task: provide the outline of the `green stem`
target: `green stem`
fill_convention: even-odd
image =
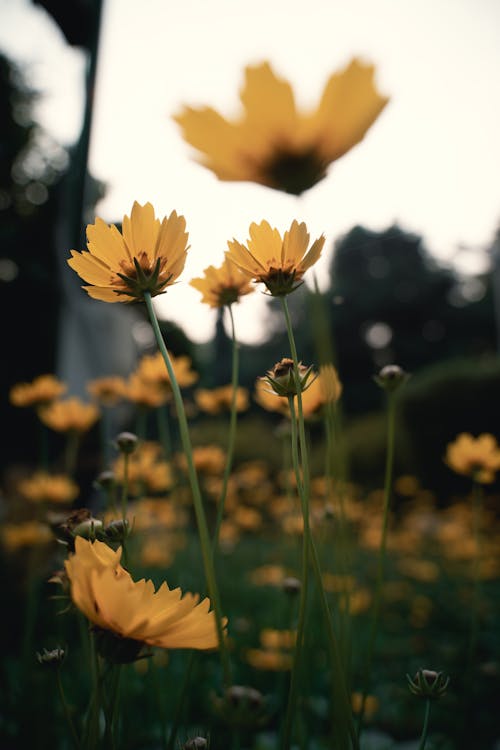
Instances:
[[[469,699],[473,689],[474,682],[473,678],[475,657],[477,645],[479,626],[480,592],[480,568],[481,540],[480,535],[482,508],[482,487],[478,482],[474,481],[472,495],[473,499],[472,508],[473,536],[475,544],[475,555],[473,563],[472,576],[472,598],[470,610],[470,618],[469,635],[467,647],[466,672],[467,678],[466,682],[467,686],[468,697]]]
[[[188,472],[197,524],[207,587],[214,611],[216,625],[224,679],[226,686],[231,685],[231,670],[228,652],[226,646],[222,621],[219,596],[214,567],[210,540],[202,498],[193,458],[192,448],[184,406],[180,390],[170,358],[162,336],[158,321],[155,313],[150,292],[144,292],[144,298],[157,343],[165,363],[169,376],[176,408],[182,445],[187,462]]]
[[[303,478],[299,485],[299,490],[303,492],[306,511],[304,519],[304,532],[307,536],[309,548],[313,565],[313,570],[326,625],[330,656],[332,663],[332,681],[339,695],[335,695],[332,704],[334,715],[341,725],[345,721],[347,731],[350,737],[352,746],[357,750],[358,742],[352,719],[351,704],[346,679],[332,622],[330,610],[324,589],[320,562],[309,525],[309,477],[308,454],[306,438],[299,376],[297,352],[286,297],[280,297],[285,319],[290,348],[294,365],[294,372],[297,395],[297,404],[299,433]]]
[[[166,746],[166,750],[174,750],[177,736],[180,725],[183,707],[187,696],[194,664],[195,662],[195,652],[192,650],[189,655],[188,663],[184,673],[184,678],[178,696],[175,708],[173,720],[169,738]]]
[[[365,668],[363,673],[362,682],[361,704],[358,719],[358,738],[362,727],[367,695],[369,691],[373,658],[378,628],[384,580],[388,525],[394,463],[395,433],[395,395],[388,392],[388,421],[387,444],[384,491],[382,529],[381,539],[378,556],[376,588],[368,641],[368,646],[364,661]]]
[[[61,678],[60,670],[58,667],[56,670],[56,678],[58,690],[66,721],[70,730],[71,735],[75,746],[78,750],[80,747],[80,743],[71,715],[65,696]]]
[[[217,549],[220,530],[223,518],[229,478],[231,473],[234,451],[237,421],[237,394],[239,374],[239,348],[235,333],[234,319],[231,305],[227,305],[231,326],[232,348],[232,379],[231,381],[232,391],[228,443],[226,461],[221,492],[217,508],[217,513],[216,522],[213,540],[213,553]]]
[[[86,726],[84,735],[85,739],[85,744],[88,750],[95,750],[99,745],[99,738],[100,730],[99,726],[101,706],[101,680],[99,662],[94,634],[91,630],[90,635],[91,663],[92,689],[87,715]]]
[[[424,720],[421,737],[420,739],[419,750],[425,750],[426,741],[427,741],[429,723],[431,700],[427,698],[425,709]]]
[[[309,528],[309,514],[308,499],[304,491],[298,453],[296,415],[294,405],[294,398],[291,394],[288,398],[291,417],[291,441],[293,465],[302,509],[304,527],[303,532],[302,561],[302,578],[299,605],[299,609],[296,640],[290,682],[287,708],[281,743],[283,750],[290,747],[293,724],[295,715],[298,691],[301,656],[304,638],[307,609],[308,585],[308,573],[309,567],[308,554],[310,533]]]

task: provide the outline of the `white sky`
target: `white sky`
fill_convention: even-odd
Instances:
[[[266,219],[283,232],[294,218],[306,221],[312,239],[324,232],[327,250],[316,267],[320,282],[326,276],[333,240],[358,223],[378,231],[397,221],[403,228],[422,234],[429,249],[442,259],[452,259],[471,269],[478,269],[500,221],[498,178],[500,163],[500,2],[496,0],[307,0],[105,0],[95,113],[90,156],[91,174],[109,184],[108,193],[96,212],[107,221],[121,220],[135,201],[151,201],[160,216],[175,210],[186,216],[191,248],[182,280],[157,302],[160,314],[178,321],[197,342],[211,338],[215,317],[187,282],[210,264],[220,265],[229,238],[247,239],[249,223]],[[239,112],[239,94],[244,66],[268,59],[278,73],[291,80],[299,103],[314,106],[329,75],[356,55],[376,65],[378,88],[392,99],[363,142],[331,167],[327,178],[299,199],[248,183],[222,183],[192,159],[192,153],[170,116],[185,105],[212,105],[228,117]],[[77,137],[81,121],[84,59],[80,50],[69,48],[57,28],[42,9],[26,0],[0,0],[0,50],[29,65],[32,83],[45,94],[38,111],[42,124],[60,141],[68,145]],[[234,311],[240,340],[253,341],[262,334],[264,297],[258,292],[246,298]]]

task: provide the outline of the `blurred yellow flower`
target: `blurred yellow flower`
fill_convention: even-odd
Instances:
[[[185,219],[174,211],[160,222],[155,216],[153,207],[149,202],[142,206],[134,201],[130,217],[123,216],[122,233],[113,225],[108,226],[102,219],[97,218],[95,224],[87,226],[87,251],[79,252],[72,250],[68,264],[89,286],[83,287],[92,298],[107,302],[131,302],[143,300],[145,291],[155,296],[166,291],[166,287],[173,284],[182,271],[186,260],[188,236]]]
[[[47,544],[55,539],[49,527],[45,524],[34,521],[27,521],[19,523],[6,523],[1,525],[0,534],[2,543],[9,552],[13,552],[21,548],[34,546],[40,544]]]
[[[338,377],[337,371],[331,364],[320,366],[318,376],[313,380],[308,388],[302,392],[302,406],[304,417],[309,418],[321,412],[327,404],[335,404],[341,396],[342,390],[342,385]]]
[[[126,387],[124,395],[127,400],[142,408],[149,409],[158,408],[167,402],[170,394],[168,390],[160,383],[146,380],[137,371],[132,373],[126,383]]]
[[[378,710],[379,706],[379,701],[374,695],[366,695],[364,709],[364,716],[365,720],[370,721]],[[359,692],[354,692],[351,696],[351,703],[353,712],[357,714],[360,712],[362,704],[362,694]]]
[[[316,240],[308,251],[310,237],[305,224],[294,220],[282,238],[277,228],[272,228],[266,220],[258,224],[252,223],[249,230],[250,238],[245,246],[235,240],[229,241],[226,256],[239,267],[248,279],[264,283],[272,296],[284,296],[292,292],[301,284],[304,273],[319,259],[325,240],[323,235]]]
[[[224,411],[230,411],[233,393],[233,389],[231,384],[211,389],[197,389],[194,393],[194,398],[197,405],[201,410],[209,414],[214,415],[218,414]],[[236,410],[239,412],[247,410],[249,406],[249,397],[247,389],[238,386],[236,394]]]
[[[193,278],[190,284],[202,294],[202,302],[214,308],[220,308],[238,302],[240,297],[248,294],[254,291],[254,288],[249,281],[247,277],[227,256],[221,266],[217,268],[211,265],[204,269],[204,277]]]
[[[268,386],[264,379],[259,377],[256,382],[253,396],[256,403],[267,411],[277,412],[283,415],[289,415],[289,409],[287,400],[270,391]]]
[[[169,376],[161,352],[158,352],[153,355],[144,355],[139,362],[136,373],[141,380],[148,384],[154,384],[165,389],[170,393],[171,389]],[[192,360],[186,355],[175,356],[170,352],[168,352],[175,376],[180,388],[186,388],[191,386],[198,380],[199,376],[192,368]]]
[[[119,401],[125,397],[127,388],[126,381],[120,376],[105,376],[91,380],[87,384],[87,390],[92,397],[105,406],[115,406]]]
[[[79,492],[78,486],[71,478],[66,475],[60,474],[49,474],[40,470],[30,477],[20,481],[18,487],[20,494],[28,500],[35,503],[70,503],[78,496]]]
[[[488,433],[481,434],[477,438],[468,433],[460,433],[453,442],[448,444],[444,460],[449,467],[456,472],[470,477],[480,483],[492,483],[495,479],[495,474],[500,468],[500,448],[494,436]]]
[[[60,432],[73,432],[84,433],[91,429],[101,416],[98,408],[94,404],[86,403],[77,397],[72,397],[67,399],[59,401],[55,401],[50,404],[39,409],[39,416],[42,422],[55,431]]]
[[[218,445],[208,445],[204,446],[197,446],[193,448],[193,459],[196,470],[202,474],[215,475],[222,474],[225,466],[226,457],[224,452]],[[187,469],[187,462],[184,454],[179,454],[179,463],[182,468]]]
[[[325,177],[328,165],[342,156],[360,141],[388,102],[387,98],[380,95],[374,85],[374,67],[353,59],[344,69],[331,75],[326,84],[317,109],[311,112],[298,112],[290,83],[275,74],[268,62],[245,68],[245,82],[240,96],[244,111],[238,120],[230,122],[210,107],[195,108],[187,107],[173,119],[181,126],[184,139],[202,154],[200,162],[213,171],[219,179],[227,181],[249,181],[297,195],[308,189]]]
[[[166,491],[172,486],[173,478],[171,466],[162,458],[163,449],[160,444],[152,441],[148,441],[141,444],[128,459],[128,478],[129,490],[132,495],[136,495],[146,492],[157,493]],[[112,467],[117,481],[122,482],[124,478],[124,458],[120,455]]]
[[[12,405],[20,407],[42,406],[48,404],[61,396],[67,389],[67,385],[51,374],[37,376],[31,383],[18,383],[12,387],[9,394],[9,398]]]
[[[263,649],[248,649],[245,653],[245,659],[253,668],[265,671],[287,671],[291,669],[292,665],[292,654],[277,650]]]
[[[199,603],[199,596],[188,593],[183,596],[179,588],[170,590],[165,581],[156,592],[152,581],[143,579],[135,582],[127,571],[120,565],[121,547],[115,552],[100,541],[92,542],[77,536],[75,540],[75,553],[64,562],[71,587],[71,596],[74,603],[92,623],[119,636],[153,646],[170,649],[175,648],[191,648],[203,650],[217,648],[218,642],[214,613],[209,611],[210,601],[206,598]]]

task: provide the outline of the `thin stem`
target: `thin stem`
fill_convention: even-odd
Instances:
[[[431,700],[427,698],[425,709],[424,720],[421,737],[420,739],[419,750],[424,750],[426,743],[428,734],[429,720],[430,714]]]
[[[482,508],[482,490],[481,486],[478,482],[474,482],[473,487],[473,534],[475,545],[475,555],[472,574],[473,580],[473,591],[468,652],[468,666],[470,670],[474,661],[475,652],[477,643],[479,620],[480,586],[480,572],[481,540],[480,535]]]
[[[373,658],[378,628],[384,581],[385,565],[387,542],[387,535],[394,463],[395,431],[395,395],[388,392],[388,421],[387,444],[384,491],[382,529],[381,539],[378,556],[376,588],[369,635],[367,652],[364,661],[365,668],[363,674],[361,704],[358,719],[358,737],[362,727],[367,695],[369,691]]]
[[[231,670],[229,657],[225,642],[221,613],[219,595],[212,556],[211,545],[201,493],[193,458],[192,448],[184,406],[180,390],[168,352],[164,342],[154,309],[150,292],[144,292],[144,298],[157,343],[165,363],[169,376],[176,408],[182,445],[187,462],[188,474],[192,493],[207,586],[214,612],[223,671],[224,681],[227,687],[231,684]]]
[[[223,519],[228,483],[232,467],[234,451],[237,421],[237,394],[239,374],[239,348],[235,333],[234,319],[231,305],[227,305],[231,326],[232,348],[232,379],[231,381],[232,391],[228,443],[225,468],[223,478],[221,493],[218,504],[216,522],[213,540],[213,553],[217,548],[221,524]]]
[[[288,399],[291,416],[291,438],[292,456],[297,486],[301,502],[304,526],[303,533],[302,560],[302,578],[299,605],[299,609],[296,640],[290,682],[287,708],[281,744],[283,749],[290,747],[293,722],[295,715],[298,690],[301,657],[304,638],[307,609],[308,585],[308,575],[309,563],[308,559],[309,539],[309,511],[307,499],[303,487],[298,452],[296,415],[294,405],[294,398],[291,394]]]
[[[174,750],[176,740],[181,721],[182,711],[187,696],[194,664],[195,662],[195,653],[193,649],[189,655],[187,666],[184,673],[184,678],[178,696],[175,708],[173,720],[169,738],[166,746],[166,750]]]
[[[351,705],[346,680],[346,676],[339,653],[339,649],[332,622],[330,610],[324,589],[320,562],[309,525],[309,477],[308,452],[306,438],[299,376],[297,351],[289,312],[286,297],[280,297],[285,319],[290,348],[294,365],[294,373],[297,395],[297,405],[299,432],[299,437],[302,466],[302,481],[298,483],[299,489],[303,494],[306,510],[304,518],[304,532],[307,536],[309,548],[313,565],[313,570],[326,625],[330,655],[332,662],[332,679],[338,691],[340,700],[335,695],[332,706],[335,717],[340,723],[344,722],[354,748],[358,748],[358,742],[352,719]]]
[[[80,746],[80,741],[77,734],[65,696],[61,677],[60,670],[58,667],[56,670],[56,678],[58,690],[66,721],[69,727],[72,738],[76,748],[79,750]]]

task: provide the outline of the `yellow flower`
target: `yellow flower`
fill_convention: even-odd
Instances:
[[[88,252],[79,252],[72,250],[68,264],[89,286],[83,287],[91,297],[107,302],[131,302],[143,299],[145,291],[155,296],[166,291],[166,287],[173,284],[182,271],[186,260],[188,235],[185,230],[186,226],[185,219],[174,211],[162,220],[156,219],[153,206],[149,203],[142,206],[134,202],[130,217],[123,216],[122,233],[113,225],[108,226],[103,220],[97,218],[95,224],[87,226],[87,242]]]
[[[71,586],[71,596],[74,603],[94,625],[124,638],[163,648],[191,648],[203,650],[217,648],[218,642],[214,613],[209,611],[210,601],[206,598],[199,603],[199,596],[188,593],[183,596],[179,588],[170,590],[165,581],[156,592],[152,581],[144,579],[134,582],[131,576],[120,564],[121,547],[115,552],[100,541],[92,542],[77,536],[75,540],[75,553],[64,563]]]
[[[500,448],[494,436],[488,433],[483,433],[476,438],[468,433],[460,433],[452,443],[448,444],[444,461],[453,471],[470,477],[480,483],[492,483],[495,479],[495,474],[500,468]]]
[[[226,385],[218,388],[210,389],[197,389],[194,394],[195,401],[198,407],[203,411],[209,414],[215,415],[225,410],[230,410],[232,401],[233,389],[231,385]],[[247,410],[249,405],[248,390],[242,387],[238,387],[236,395],[236,409],[238,412]]]
[[[24,547],[30,547],[41,544],[46,544],[53,541],[54,537],[49,527],[45,524],[34,521],[27,521],[20,523],[7,523],[3,524],[0,530],[0,534],[3,544],[8,551],[13,552]]]
[[[127,387],[124,378],[117,376],[104,376],[92,380],[87,383],[87,390],[93,398],[100,402],[105,406],[111,406],[116,405],[119,401],[125,397]]]
[[[141,376],[139,371],[131,374],[126,384],[125,398],[138,406],[149,409],[156,408],[166,403],[170,394],[159,382],[147,381]]]
[[[301,112],[297,110],[292,89],[288,82],[276,76],[268,62],[245,69],[245,83],[240,96],[244,111],[240,119],[231,123],[210,107],[196,109],[187,107],[173,119],[181,126],[184,139],[201,153],[201,163],[214,172],[219,179],[227,181],[249,181],[297,195],[308,189],[325,177],[328,165],[342,156],[360,141],[388,102],[387,98],[380,95],[374,86],[374,67],[353,59],[344,69],[332,75],[327,82],[317,109],[311,112]]]
[[[68,432],[72,431],[82,433],[87,432],[99,418],[100,414],[98,409],[95,405],[86,403],[76,397],[72,397],[65,400],[55,401],[49,405],[41,408],[39,411],[39,416],[42,422],[55,431],[60,432]]]
[[[11,404],[19,407],[40,406],[51,402],[58,398],[67,390],[67,386],[53,375],[45,374],[37,377],[30,383],[18,383],[11,388],[9,396]]]
[[[304,273],[319,259],[325,240],[323,235],[315,241],[307,253],[310,237],[305,224],[294,220],[282,238],[278,230],[271,227],[267,221],[262,221],[259,225],[252,223],[249,230],[250,236],[246,246],[234,240],[228,242],[229,250],[226,254],[241,270],[249,279],[264,283],[272,296],[284,296],[295,290],[301,284]]]
[[[267,382],[262,378],[260,377],[256,380],[254,394],[253,393],[254,399],[261,407],[267,411],[273,411],[289,416],[289,410],[287,400],[270,391]]]
[[[169,376],[161,352],[158,352],[153,355],[144,355],[139,362],[136,372],[139,377],[146,383],[151,384],[155,384],[170,392],[171,388]],[[191,386],[198,380],[199,376],[195,371],[191,369],[192,363],[191,359],[186,355],[175,356],[169,350],[168,354],[174,371],[175,376],[180,388],[186,388]]]
[[[164,492],[172,486],[173,477],[170,465],[162,459],[163,447],[158,443],[149,441],[142,444],[128,459],[128,483],[131,494],[135,495],[147,492],[155,493]],[[124,459],[121,455],[113,465],[113,471],[118,482],[122,482],[124,478]]]
[[[338,400],[342,392],[342,387],[336,371],[333,365],[324,365],[319,367],[319,375],[302,394],[302,403],[303,413],[306,418],[317,414],[322,411],[325,405],[329,403],[335,404]]]
[[[193,448],[193,459],[196,470],[201,473],[211,475],[215,475],[222,474],[225,464],[226,458],[225,453],[218,445],[206,445],[204,446],[197,446]],[[182,468],[187,468],[187,462],[184,454],[179,454],[179,463]]]
[[[211,265],[204,269],[204,277],[194,278],[189,284],[202,293],[202,302],[214,308],[220,308],[238,302],[240,297],[250,293],[254,291],[247,277],[230,259],[226,257],[222,265],[218,268]]]
[[[31,477],[20,481],[18,487],[19,492],[28,500],[35,503],[70,503],[79,495],[79,487],[67,476],[62,474],[58,475],[52,475],[41,471],[36,473]]]

